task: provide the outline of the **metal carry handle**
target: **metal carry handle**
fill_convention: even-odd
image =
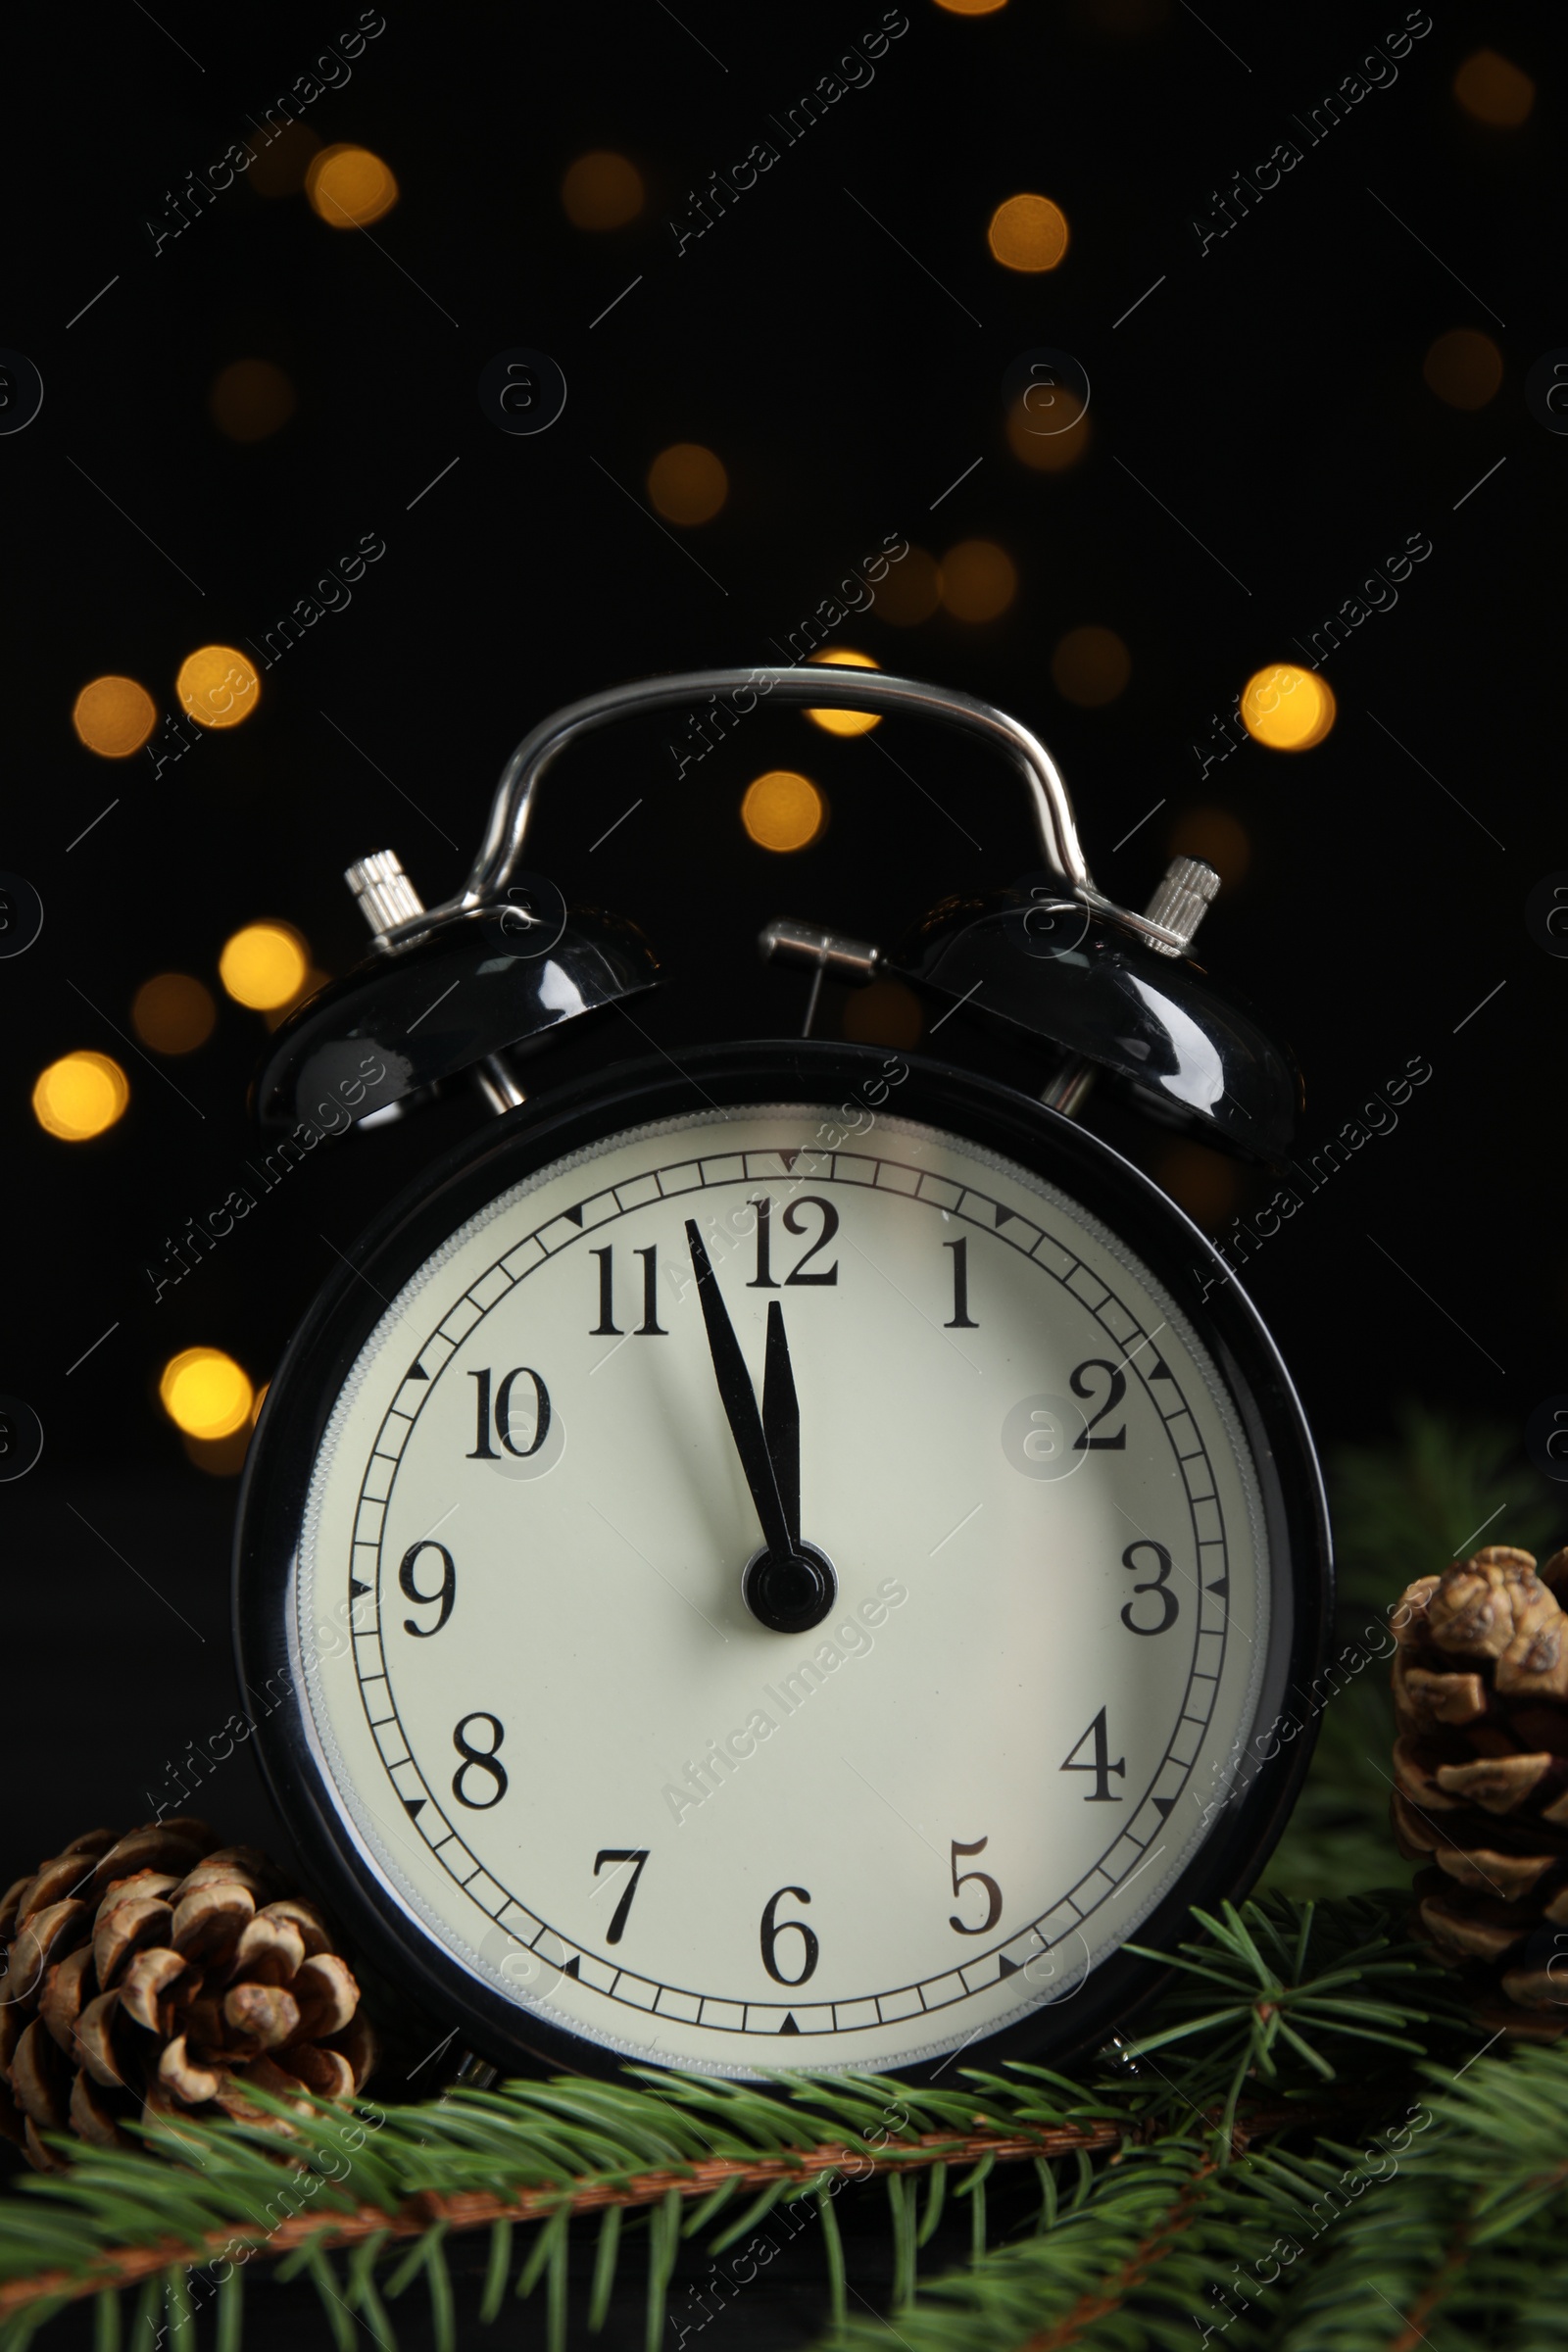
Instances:
[[[1191,931],[1125,908],[1102,895],[1094,884],[1082,850],[1068,789],[1050,752],[1020,721],[975,697],[885,672],[823,663],[707,669],[647,679],[605,690],[552,713],[523,738],[504,767],[491,807],[483,842],[463,892],[438,906],[408,912],[400,920],[373,922],[379,946],[393,952],[429,933],[437,924],[502,899],[520,858],[538,786],[561,754],[580,736],[626,717],[705,698],[725,699],[744,717],[766,696],[810,707],[907,710],[952,726],[990,745],[1009,760],[1028,791],[1044,862],[1082,904],[1128,926],[1167,954],[1185,954]]]

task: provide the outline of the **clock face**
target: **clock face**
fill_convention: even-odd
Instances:
[[[281,1605],[298,1746],[328,1839],[404,1950],[430,1953],[498,2034],[744,2076],[780,2066],[909,2068],[1071,2008],[1193,1867],[1258,1717],[1279,1644],[1283,1563],[1235,1396],[1190,1318],[1131,1247],[1067,1190],[991,1147],[903,1112],[896,1060],[851,1102],[738,1101],[630,1124],[535,1166],[426,1243],[394,1285],[382,1276],[318,1418]]]

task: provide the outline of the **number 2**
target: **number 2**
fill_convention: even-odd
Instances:
[[[1126,1449],[1126,1426],[1104,1437],[1097,1437],[1091,1434],[1101,1422],[1120,1404],[1126,1393],[1126,1380],[1122,1371],[1105,1359],[1090,1359],[1076,1367],[1069,1378],[1073,1396],[1089,1400],[1095,1392],[1084,1376],[1093,1372],[1102,1372],[1107,1376],[1109,1385],[1105,1399],[1074,1442],[1074,1450]]]

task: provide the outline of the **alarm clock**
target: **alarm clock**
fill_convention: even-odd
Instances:
[[[244,1476],[235,1563],[240,1677],[261,1704],[255,1738],[277,1805],[349,1937],[482,2062],[607,2071],[641,2061],[746,2079],[800,2066],[936,2078],[956,2057],[1059,2056],[1104,2039],[1150,1995],[1193,1910],[1247,1891],[1281,1829],[1311,1741],[1294,1710],[1325,1651],[1332,1579],[1322,1485],[1304,1416],[1270,1335],[1218,1252],[1156,1186],[1072,1116],[1092,1083],[1116,1087],[1152,1116],[1267,1163],[1289,1148],[1300,1082],[1287,1051],[1189,953],[1218,877],[1179,858],[1142,914],[1095,887],[1056,764],[1021,723],[972,697],[883,673],[780,667],[670,676],[610,690],[544,720],[508,762],[466,888],[427,909],[389,852],[349,870],[374,938],[366,960],[281,1026],[255,1087],[257,1116],[283,1136],[401,1117],[430,1090],[471,1079],[496,1114],[374,1224],[320,1294],[271,1383]],[[624,716],[710,699],[913,712],[982,739],[1009,761],[1030,799],[1042,866],[1020,882],[941,902],[888,949],[780,917],[761,953],[821,980],[900,976],[933,1007],[925,1054],[788,1037],[623,1056],[625,1023],[601,1024],[603,1063],[552,1087],[546,1050],[563,1028],[661,985],[662,965],[642,931],[519,867],[540,779],[577,737]],[[1033,1091],[974,1067],[979,1022],[1022,1052]]]

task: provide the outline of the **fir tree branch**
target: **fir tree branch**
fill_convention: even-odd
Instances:
[[[322,2252],[414,2239],[423,2242],[435,2229],[466,2230],[499,2225],[549,2221],[558,2216],[662,2206],[665,2198],[698,2199],[715,2190],[800,2184],[823,2174],[898,2176],[955,2162],[1049,2157],[1078,2151],[1097,2154],[1114,2148],[1125,2134],[1113,2124],[1014,2133],[980,2132],[961,2137],[939,2133],[878,2151],[833,2142],[750,2161],[722,2157],[618,2180],[581,2180],[528,2190],[511,2198],[486,2192],[421,2193],[390,2210],[371,2204],[329,2217],[313,2213],[284,2219],[274,2226],[220,2226],[194,2239],[166,2236],[146,2245],[122,2247],[84,2273],[60,2268],[0,2281],[0,2323],[32,2302],[57,2297],[73,2299],[136,2283],[175,2264],[198,2268],[243,2246],[262,2250],[279,2260],[305,2247]]]

